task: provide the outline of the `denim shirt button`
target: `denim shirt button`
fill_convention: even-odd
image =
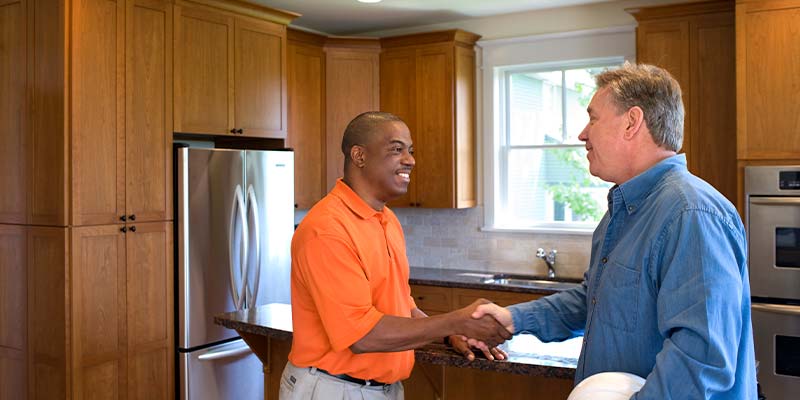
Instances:
[[[603,257],[601,261],[601,263],[606,264],[608,260],[607,257]]]
[[[592,301],[591,301],[593,305],[597,303],[597,302],[596,298],[592,298]]]

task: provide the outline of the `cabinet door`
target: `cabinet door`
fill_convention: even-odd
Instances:
[[[429,208],[446,208],[455,206],[454,189],[455,170],[454,165],[454,128],[453,124],[454,112],[454,64],[453,45],[428,46],[418,51],[416,61],[417,112],[415,142],[415,157],[419,171],[416,175],[416,206]]]
[[[289,43],[287,62],[288,67],[289,113],[288,133],[286,142],[287,146],[294,149],[295,157],[295,196],[296,208],[309,209],[325,195],[324,164],[324,137],[325,61],[325,55],[322,48]]]
[[[0,399],[27,399],[27,384],[26,379],[27,359],[27,293],[26,242],[26,228],[18,225],[0,225]]]
[[[27,165],[28,156],[26,143],[27,117],[27,92],[26,88],[27,54],[26,2],[19,0],[0,0],[0,185],[3,189],[0,193],[0,223],[9,223],[22,224],[26,222]]]
[[[222,135],[229,134],[234,125],[233,110],[233,18],[212,12],[177,5],[175,11],[176,15],[175,30],[175,72],[174,76],[175,98],[175,116],[174,131],[179,132]]]
[[[153,0],[129,0],[127,13],[126,112],[126,203],[126,214],[135,216],[136,221],[158,221],[172,219],[172,154],[171,143],[172,131],[172,29],[173,21],[171,5],[167,1]]]
[[[108,224],[118,222],[119,217],[124,214],[125,187],[124,126],[125,105],[124,100],[124,38],[125,34],[124,11],[124,0],[78,0],[73,3],[73,20],[86,22],[74,25],[72,40],[72,122],[72,225]]]
[[[637,62],[651,64],[664,68],[678,81],[682,90],[682,97],[686,114],[684,125],[684,139],[682,151],[689,151],[692,136],[689,112],[690,108],[691,90],[690,83],[689,21],[687,20],[663,21],[641,23],[637,29]],[[687,157],[689,170],[694,170],[694,158],[690,153]]]
[[[392,49],[384,51],[380,57],[380,69],[381,73],[380,86],[380,109],[394,114],[401,118],[409,127],[416,151],[419,147],[416,117],[417,111],[416,103],[417,99],[416,92],[416,49]],[[414,206],[416,199],[416,183],[420,170],[416,167],[411,174],[411,181],[407,194],[388,203],[392,207],[405,207]],[[419,155],[415,153],[415,158]]]
[[[73,398],[77,400],[100,398],[123,398],[121,391],[127,371],[125,352],[126,342],[126,320],[125,316],[126,300],[125,235],[118,225],[87,226],[72,229],[71,314]]]
[[[285,26],[270,22],[238,19],[235,22],[234,66],[234,102],[234,128],[241,129],[244,136],[274,138],[286,138],[286,59],[286,30]]]
[[[800,1],[794,0],[777,1],[737,2],[736,11],[737,137],[737,151],[739,159],[800,159],[800,102],[797,97],[800,86],[800,23]]]
[[[700,16],[691,22],[690,46],[691,50],[691,108],[685,111],[689,117],[690,131],[695,133],[684,147],[691,164],[691,171],[712,185],[736,205],[736,142],[735,137],[736,123],[735,62],[735,37],[733,12]]]
[[[127,362],[127,399],[132,400],[168,399],[174,398],[173,293],[173,283],[172,222],[153,222],[131,225],[125,236],[126,259],[125,268],[127,280],[126,290]],[[135,232],[130,229],[135,226]]]

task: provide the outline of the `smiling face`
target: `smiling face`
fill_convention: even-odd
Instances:
[[[601,88],[594,95],[587,109],[589,116],[589,121],[578,138],[585,142],[589,164],[590,173],[606,181],[619,184],[624,182],[626,175],[628,160],[628,147],[624,137],[625,131],[628,126],[628,120],[625,112],[620,113],[614,102],[609,88]]]
[[[376,131],[370,138],[369,142],[363,146],[364,154],[362,169],[365,180],[368,184],[373,197],[380,202],[384,203],[403,195],[407,192],[410,181],[410,174],[415,164],[413,154],[414,150],[409,129],[403,122],[397,121],[382,122],[376,127]]]

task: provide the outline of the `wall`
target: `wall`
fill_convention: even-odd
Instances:
[[[558,252],[556,263],[556,276],[581,278],[589,263],[590,235],[556,235],[535,233],[489,232],[481,230],[483,214],[483,206],[467,209],[425,209],[403,208],[394,210],[404,228],[410,265],[448,269],[466,269],[471,270],[546,275],[548,270],[543,260],[535,257],[536,250],[540,247],[548,251],[555,248]]]

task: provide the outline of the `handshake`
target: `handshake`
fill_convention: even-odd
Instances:
[[[450,337],[454,348],[471,360],[475,356],[468,350],[470,346],[480,349],[489,359],[503,359],[507,357],[506,353],[495,347],[512,337],[514,329],[510,311],[487,300],[481,298],[466,307],[452,312],[454,336]]]

